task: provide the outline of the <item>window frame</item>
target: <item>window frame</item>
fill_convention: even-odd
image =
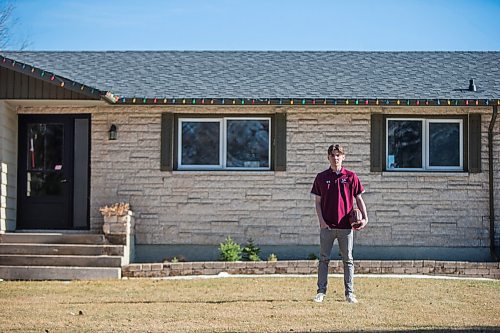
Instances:
[[[223,144],[220,143],[223,141],[223,126],[222,124],[223,120],[219,118],[178,118],[177,123],[177,170],[202,170],[223,169],[223,160],[224,160],[222,148]],[[197,122],[208,122],[219,123],[219,165],[182,165],[182,123],[186,121]]]
[[[273,119],[272,115],[247,115],[243,116],[227,115],[213,115],[202,117],[204,116],[183,114],[179,116],[175,122],[176,140],[174,147],[176,151],[176,159],[174,163],[175,170],[182,171],[196,171],[200,170],[217,171],[223,170],[238,171],[268,171],[272,170],[273,155],[272,144],[274,136],[273,127]],[[268,138],[268,167],[227,167],[227,124],[228,120],[267,120],[269,129]],[[187,121],[196,122],[219,122],[220,126],[219,141],[219,165],[182,165],[182,123]]]
[[[383,134],[385,142],[383,156],[383,170],[390,172],[435,172],[462,172],[466,171],[467,159],[466,151],[468,148],[468,143],[464,141],[467,136],[467,119],[462,116],[410,116],[384,115],[384,122]],[[392,168],[388,166],[389,138],[389,121],[422,121],[422,168]],[[459,144],[460,166],[429,166],[429,123],[460,123]]]
[[[463,123],[463,119],[426,119],[425,124],[425,134],[427,139],[425,143],[425,162],[426,162],[425,166],[426,170],[449,171],[464,171],[464,155],[463,148],[464,144]],[[429,127],[431,123],[459,123],[459,166],[431,166],[430,163],[430,147],[429,149],[430,141],[429,136],[430,132]]]

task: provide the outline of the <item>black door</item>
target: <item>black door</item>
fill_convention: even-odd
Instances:
[[[65,229],[84,228],[88,226],[87,218],[88,180],[88,116],[83,116],[85,126],[82,134],[75,136],[75,132],[82,132],[82,123],[75,115],[19,115],[19,133],[18,188],[17,229]],[[80,177],[82,177],[82,167],[86,171],[83,177],[83,188],[78,190],[77,197],[85,202],[75,206],[75,159],[81,162],[83,153],[83,164],[76,173]],[[82,186],[82,179],[78,179],[76,183]],[[75,222],[75,211],[79,214]],[[84,142],[82,147],[82,137]]]

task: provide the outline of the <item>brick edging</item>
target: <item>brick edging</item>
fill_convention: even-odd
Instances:
[[[222,272],[226,272],[230,274],[317,274],[318,260],[284,260],[273,262],[266,261],[254,262],[217,262],[195,262],[133,264],[127,265],[122,268],[122,276],[131,278],[146,277],[159,277],[201,275],[216,275]],[[500,279],[500,262],[473,262],[451,261],[419,260],[388,261],[368,260],[357,260],[355,264],[355,273],[362,274],[411,274],[442,275],[466,277],[479,277]],[[331,260],[329,268],[330,273],[343,273],[342,260]]]

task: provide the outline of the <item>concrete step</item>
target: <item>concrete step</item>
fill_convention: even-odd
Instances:
[[[103,245],[108,243],[103,234],[74,233],[28,233],[21,232],[17,233],[10,233],[0,234],[0,243],[20,243],[43,244],[82,244]]]
[[[0,268],[0,278],[7,280],[91,280],[114,279],[121,279],[121,268],[97,267],[64,267],[42,266],[2,266]]]
[[[94,256],[78,255],[79,256],[72,255],[33,255],[11,254],[0,254],[0,265],[9,266],[65,266],[72,267],[70,266],[82,267],[121,267],[122,261],[122,257],[118,256]]]
[[[15,254],[38,255],[101,255],[122,256],[124,253],[124,246],[118,245],[101,245],[79,244],[34,244],[12,243],[0,243],[0,254]]]

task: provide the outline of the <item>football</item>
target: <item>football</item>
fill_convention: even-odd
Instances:
[[[349,215],[349,221],[352,227],[356,226],[363,218],[363,216],[361,210],[357,208],[353,208]]]

